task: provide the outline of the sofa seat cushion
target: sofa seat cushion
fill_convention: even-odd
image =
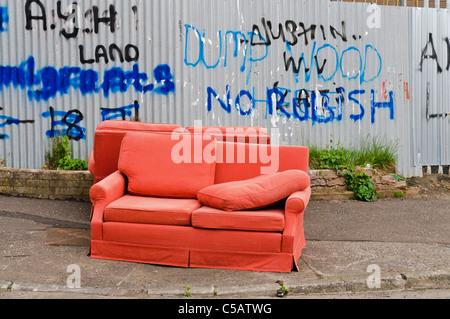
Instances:
[[[210,136],[194,136],[194,134],[166,133],[153,133],[131,132],[125,135],[122,142],[118,166],[119,170],[128,177],[128,193],[135,195],[174,198],[187,198],[196,199],[197,192],[203,188],[214,183],[215,161],[215,139]]]
[[[191,213],[202,205],[195,199],[171,199],[167,198],[147,197],[126,195],[108,205],[105,209],[104,218],[105,222],[116,222],[135,223],[148,224],[171,225],[191,225]]]
[[[193,227],[211,229],[234,230],[256,231],[281,232],[284,230],[285,222],[284,213],[283,209],[272,209],[249,211],[226,211],[213,208],[207,206],[203,206],[192,213],[191,221]]]
[[[262,175],[249,179],[216,184],[206,187],[197,193],[198,200],[203,204],[211,207],[228,211],[259,209],[273,204],[287,197],[297,191],[300,191],[308,187],[310,181],[307,173],[300,170],[289,170],[268,175]]]

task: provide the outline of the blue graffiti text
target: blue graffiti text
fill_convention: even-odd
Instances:
[[[257,36],[258,41],[264,42],[266,40],[260,35],[253,32],[231,31],[218,31],[216,43],[206,38],[206,31],[204,30],[201,32],[195,27],[191,25],[185,25],[186,34],[185,37],[185,54],[184,61],[185,65],[195,67],[201,65],[208,69],[214,69],[219,66],[227,67],[230,63],[229,58],[230,53],[233,59],[239,63],[239,68],[240,72],[248,71],[247,76],[247,83],[254,63],[266,59],[268,55],[268,46],[257,47],[252,44]],[[217,47],[217,49],[207,49]]]
[[[129,105],[115,108],[101,108],[102,121],[119,119],[126,120],[128,116],[130,120],[133,115],[133,109],[134,111],[134,120],[137,121],[139,120],[139,109],[140,107],[137,101],[135,101],[134,104]]]
[[[51,138],[57,136],[66,136],[70,139],[77,141],[86,139],[86,129],[78,125],[84,118],[83,114],[78,110],[71,110],[67,112],[63,111],[55,111],[53,107],[49,107],[49,111],[44,112],[42,115],[43,118],[51,118],[51,129],[46,132],[47,137]],[[62,118],[60,120],[56,120],[56,117]]]
[[[24,62],[18,66],[0,66],[0,90],[11,85],[15,88],[20,88],[27,91],[27,95],[30,101],[47,101],[55,96],[59,93],[61,95],[68,94],[70,89],[81,92],[82,95],[103,93],[105,99],[112,93],[125,93],[131,88],[140,93],[145,93],[153,91],[158,94],[168,95],[170,93],[175,91],[175,86],[170,67],[164,64],[157,66],[154,70],[154,83],[149,81],[149,77],[146,73],[140,72],[138,64],[135,64],[130,71],[126,71],[119,67],[115,67],[104,71],[102,80],[98,72],[92,69],[82,69],[79,67],[70,67],[66,66],[58,69],[48,66],[36,71],[34,57],[30,57]]]
[[[248,90],[241,90],[235,97],[231,92],[231,87],[227,85],[223,94],[210,87],[207,88],[207,108],[208,112],[212,111],[215,104],[222,110],[229,114],[234,108],[242,116],[251,116],[258,105],[262,105],[265,110],[265,118],[276,115],[297,120],[301,122],[307,121],[311,121],[313,125],[317,123],[328,123],[342,121],[345,117],[345,109],[353,110],[347,117],[354,122],[362,121],[367,113],[365,108],[370,108],[370,122],[373,124],[376,120],[375,114],[381,109],[389,109],[389,119],[394,121],[395,103],[394,92],[389,91],[389,100],[381,102],[376,101],[374,89],[370,90],[369,105],[364,105],[368,97],[365,90],[354,90],[347,92],[343,87],[339,87],[334,90],[318,90],[298,89],[294,90],[278,87],[266,88],[265,96],[261,98],[256,97],[255,88]]]
[[[24,123],[33,123],[36,121],[32,120],[21,120],[14,118],[8,116],[0,115],[0,128],[1,128],[12,125],[18,125]],[[9,137],[9,135],[0,133],[0,140],[8,139]],[[3,110],[2,106],[1,108],[0,106],[0,110]]]
[[[9,15],[8,17],[7,7],[0,7],[0,32],[6,32],[7,30],[7,25],[9,21]]]

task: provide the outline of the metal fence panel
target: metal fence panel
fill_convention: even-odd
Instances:
[[[440,56],[448,51],[448,42],[440,41],[448,34],[448,10],[426,9],[338,2],[299,0],[216,0],[128,0],[59,1],[41,0],[0,0],[0,159],[6,159],[8,167],[42,168],[50,137],[61,131],[70,137],[74,157],[87,158],[93,147],[93,137],[97,124],[106,119],[138,119],[145,122],[176,123],[188,126],[200,120],[203,125],[255,125],[278,129],[280,144],[305,145],[358,145],[362,139],[374,137],[399,142],[399,173],[408,176],[420,174],[420,165],[435,163],[430,159],[438,159],[439,165],[449,164],[448,145],[448,117],[423,121],[424,98],[429,91],[429,114],[448,114],[448,75],[446,55],[439,59],[444,72],[432,75],[434,59],[426,59],[423,71],[419,70],[421,51],[430,32],[435,37]],[[423,149],[429,139],[439,142],[440,146]]]
[[[415,164],[419,166],[437,166],[450,165],[450,149],[449,145],[450,133],[449,127],[450,121],[450,107],[449,100],[450,96],[449,83],[450,75],[449,71],[450,43],[449,37],[450,33],[449,15],[447,10],[425,9],[412,15],[411,23],[414,28],[413,32],[416,36],[412,37],[411,49],[413,53],[414,60],[418,62],[414,71],[414,92],[415,96],[414,121],[416,128],[414,137],[417,148]]]

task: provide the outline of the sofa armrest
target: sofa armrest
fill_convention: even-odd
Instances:
[[[306,189],[294,193],[289,196],[285,204],[285,228],[283,232],[282,249],[283,252],[295,253],[297,250],[297,246],[301,245],[301,241],[304,240],[303,236],[303,223],[304,211],[309,202],[311,194],[311,188],[307,187]]]
[[[311,194],[311,189],[312,188],[308,187],[306,189],[302,191],[298,191],[290,195],[287,200],[285,204],[285,211],[288,212],[293,212],[300,213],[304,211],[309,202]]]
[[[93,185],[90,190],[90,196],[92,204],[91,218],[91,239],[102,239],[102,229],[104,209],[107,205],[125,195],[126,191],[126,178],[120,171],[116,171],[101,181]]]
[[[120,171],[116,171],[101,181],[93,185],[90,190],[89,193],[91,201],[94,205],[98,203],[104,203],[105,206],[124,195],[126,191],[126,179],[124,175]]]

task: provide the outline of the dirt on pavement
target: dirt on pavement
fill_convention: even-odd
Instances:
[[[420,197],[425,198],[429,197],[446,199],[450,199],[450,175],[440,174],[426,174],[422,177],[414,177],[407,179],[407,186],[411,188],[416,188],[418,191],[416,197]]]

